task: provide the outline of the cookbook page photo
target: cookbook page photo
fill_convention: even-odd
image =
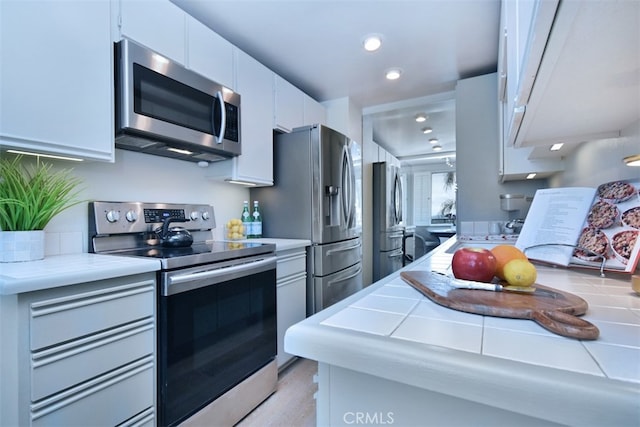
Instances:
[[[604,270],[632,273],[636,269],[640,252],[640,179],[635,180],[619,180],[601,184],[596,189],[575,187],[538,190],[535,196],[516,245],[526,253],[529,258],[560,265],[593,268],[599,269],[604,259]]]

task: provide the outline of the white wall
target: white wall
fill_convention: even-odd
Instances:
[[[116,150],[115,163],[86,162],[79,163],[60,161],[46,161],[53,164],[55,168],[73,169],[73,174],[83,179],[82,191],[79,197],[84,202],[65,211],[53,219],[45,229],[47,233],[47,244],[46,255],[82,252],[88,252],[88,213],[87,202],[93,200],[212,204],[214,208],[216,227],[213,233],[214,239],[222,239],[224,223],[229,219],[239,217],[242,209],[242,202],[249,199],[249,190],[245,187],[211,180],[206,177],[217,167],[215,163],[210,164],[208,168],[200,168],[194,163],[120,150]]]
[[[635,154],[640,154],[640,119],[623,130],[620,138],[590,141],[580,145],[572,155],[565,160],[565,171],[554,176],[550,181],[551,187],[584,186],[595,187],[603,183],[620,179],[635,179],[640,178],[640,167],[628,167],[621,161],[624,157]]]
[[[458,187],[457,196],[457,220],[458,224],[464,221],[483,221],[506,220],[523,216],[519,211],[507,212],[500,209],[499,194],[522,194],[526,196],[533,196],[538,188],[548,187],[547,180],[531,180],[500,183],[498,174],[499,166],[499,150],[497,83],[497,73],[459,80],[456,89],[456,170]]]

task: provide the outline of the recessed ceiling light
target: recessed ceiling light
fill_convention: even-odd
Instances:
[[[402,70],[399,68],[394,68],[387,70],[387,71],[385,75],[388,80],[394,80],[399,79],[402,73]]]
[[[381,39],[379,35],[369,35],[364,39],[363,44],[364,49],[370,52],[376,51],[376,50],[380,48],[381,44]]]
[[[536,174],[537,173],[531,173],[527,175],[526,178],[527,179],[531,179],[535,178]]]
[[[433,145],[432,149],[434,150],[432,151],[441,151],[442,149],[442,147],[440,145],[436,144],[437,145]]]
[[[415,117],[416,122],[422,122],[426,121],[428,117],[426,114],[422,113],[418,113]]]
[[[437,144],[439,142],[437,138],[431,138],[430,140],[429,138],[429,142],[432,144]]]
[[[432,132],[434,130],[430,127],[426,127],[421,129],[424,134],[428,134]]]
[[[561,149],[564,144],[565,143],[555,143],[557,144],[553,144],[550,148],[550,151],[557,151]]]

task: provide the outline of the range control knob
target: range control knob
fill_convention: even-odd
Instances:
[[[209,212],[208,211],[204,211],[202,214],[202,219],[205,220],[209,220],[210,216]]]
[[[117,222],[120,218],[120,212],[115,210],[111,210],[107,212],[106,217],[106,218],[109,223],[113,223]]]
[[[129,222],[133,222],[137,221],[138,217],[138,215],[135,211],[131,210],[129,210],[126,214],[126,220]]]
[[[192,211],[190,214],[190,219],[193,221],[197,220],[199,216],[197,211]]]

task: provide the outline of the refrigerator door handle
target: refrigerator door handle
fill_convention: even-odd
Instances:
[[[342,151],[341,174],[341,178],[343,190],[341,200],[341,212],[343,216],[342,218],[346,229],[350,228],[350,224],[352,215],[352,210],[351,206],[353,187],[351,184],[351,179],[352,175],[350,158],[347,144],[345,144]]]
[[[394,258],[401,257],[403,256],[403,252],[402,248],[390,252],[387,256],[389,258]]]
[[[394,212],[395,221],[395,225],[399,225],[403,221],[402,202],[402,185],[399,174],[398,175],[397,170],[394,170],[394,175],[393,202],[392,204]]]
[[[341,277],[337,279],[333,280],[331,280],[327,283],[330,285],[332,284],[341,282],[346,281],[357,276],[362,272],[362,268],[359,267],[357,271],[345,277]]]
[[[327,256],[336,253],[350,251],[354,249],[360,248],[362,246],[361,242],[356,243],[356,244],[340,248],[332,249],[328,250],[326,253]]]
[[[348,228],[352,228],[355,227],[356,203],[356,194],[355,173],[353,159],[351,155],[349,144],[346,144],[345,146],[347,158],[349,169],[349,181],[348,183],[350,188],[349,207],[349,211],[350,213],[348,223]]]

